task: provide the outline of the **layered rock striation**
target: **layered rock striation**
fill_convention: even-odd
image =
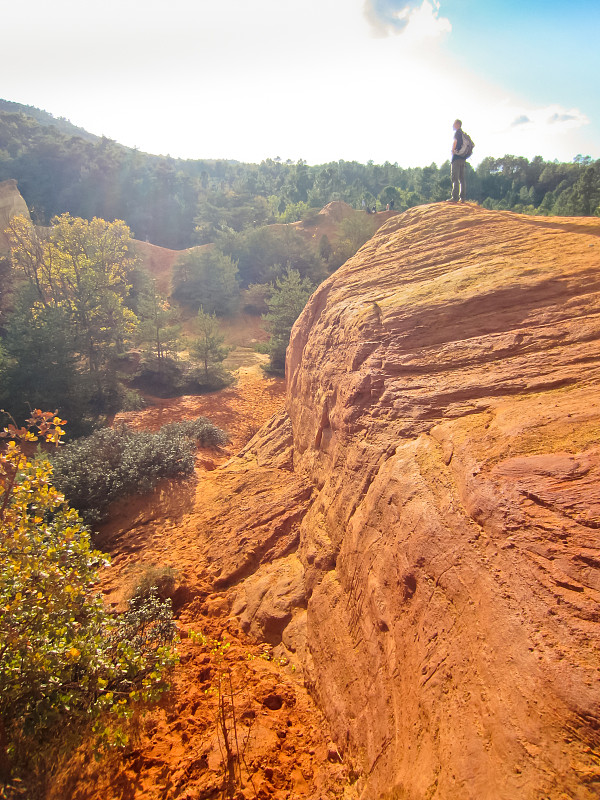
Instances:
[[[418,207],[389,220],[354,257],[318,288],[294,328],[287,358],[287,411],[241,453],[245,488],[234,494],[236,507],[262,502],[250,488],[254,469],[263,495],[266,472],[289,472],[289,493],[302,499],[281,557],[230,583],[236,593],[233,609],[247,631],[279,641],[303,661],[306,679],[330,722],[337,745],[355,765],[361,798],[451,799],[592,798],[600,793],[600,604],[600,219],[527,217],[465,205],[438,204]]]

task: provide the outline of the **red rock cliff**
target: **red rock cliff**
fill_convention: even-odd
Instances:
[[[244,457],[257,456],[256,464],[293,465],[294,479],[313,489],[299,532],[299,550],[247,580],[238,591],[237,611],[248,630],[266,631],[300,653],[306,632],[305,676],[330,721],[337,744],[357,765],[361,798],[452,799],[593,798],[600,792],[599,664],[600,530],[600,220],[528,217],[463,205],[420,206],[390,220],[362,249],[316,291],[294,329],[288,353],[288,417],[252,442]]]

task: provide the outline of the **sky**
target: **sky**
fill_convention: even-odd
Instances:
[[[251,162],[277,157],[317,164],[340,159],[397,163],[403,167],[443,163],[448,158],[456,117],[477,144],[470,163],[507,154],[570,161],[579,154],[600,158],[600,46],[600,0],[288,0],[39,0],[29,0],[28,4],[6,3],[1,11],[3,68],[0,75],[0,98],[38,107],[93,132],[146,152],[184,158],[223,158]]]

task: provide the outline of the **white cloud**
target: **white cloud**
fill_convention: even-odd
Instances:
[[[440,4],[438,0],[365,0],[364,7],[364,14],[370,25],[375,36],[382,37],[401,34],[417,40],[439,36],[451,30],[450,20],[439,16]]]
[[[556,104],[541,107],[537,107],[505,98],[498,103],[492,94],[487,104],[481,107],[477,120],[479,131],[471,133],[477,142],[477,152],[480,158],[486,155],[500,156],[509,153],[530,158],[536,155],[540,155],[547,159],[557,159],[569,161],[578,153],[586,151],[585,133],[590,120],[577,108],[568,109]]]

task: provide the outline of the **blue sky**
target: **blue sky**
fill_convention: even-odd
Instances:
[[[577,0],[570,2],[550,0],[443,0],[443,13],[452,20],[452,34],[447,46],[464,63],[481,72],[491,80],[512,88],[535,102],[547,105],[557,102],[565,106],[575,105],[585,109],[597,130],[600,119],[600,92],[594,87],[600,72],[600,2],[596,0]]]
[[[579,154],[600,158],[600,102],[598,93],[600,1],[510,0],[201,0],[30,0],[26,8],[13,3],[3,10],[3,64],[0,97],[46,109],[92,131],[145,151],[192,158],[233,158],[252,162],[277,156],[317,163],[339,159],[398,163],[403,166],[441,163],[448,157],[454,117],[459,116],[476,143],[474,164],[487,155],[511,154],[570,160]]]

